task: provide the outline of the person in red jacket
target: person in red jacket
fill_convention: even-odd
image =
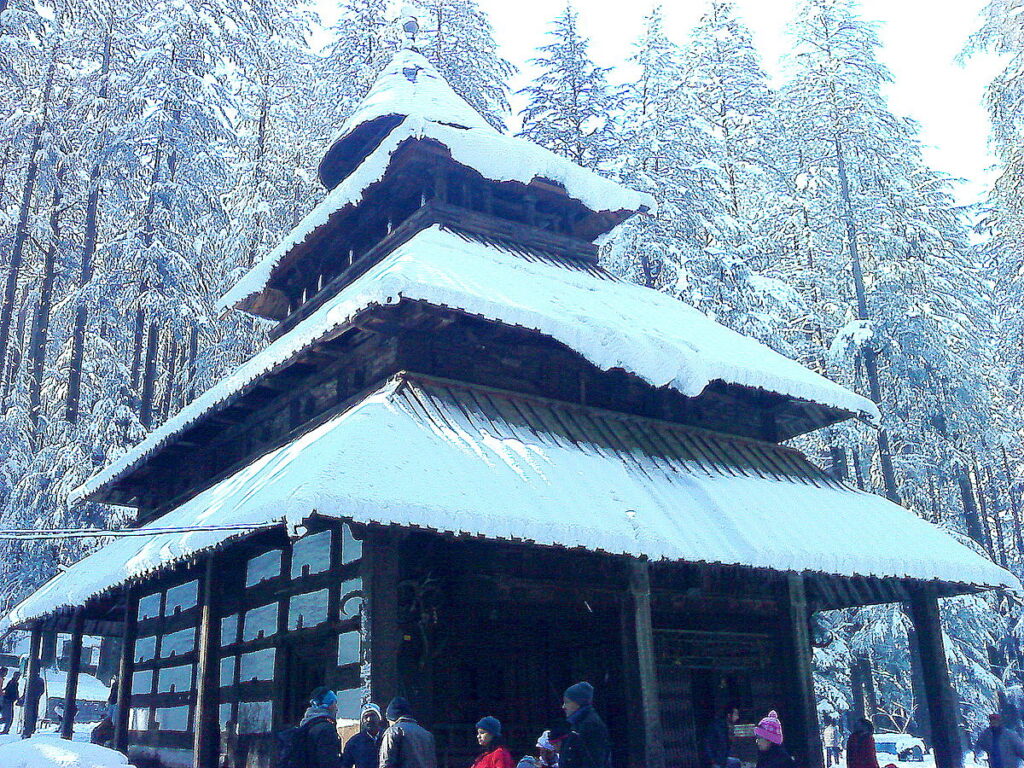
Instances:
[[[480,753],[471,768],[514,768],[514,762],[510,753],[503,740],[500,721],[492,716],[486,716],[477,723],[477,740],[481,749]]]
[[[873,736],[874,729],[871,721],[866,718],[860,718],[856,723],[847,743],[846,752],[847,768],[879,768],[876,752],[876,747]]]

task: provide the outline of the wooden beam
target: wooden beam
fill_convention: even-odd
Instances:
[[[398,585],[400,577],[399,532],[392,530],[378,530],[370,529],[364,541],[362,555],[362,569],[364,596],[364,609],[363,616],[369,625],[363,633],[369,638],[370,688],[371,700],[386,703],[401,691],[398,668],[398,660],[401,649],[402,637],[398,621]]]
[[[780,713],[787,735],[786,744],[797,763],[804,768],[823,768],[823,749],[819,729],[813,681],[811,637],[808,622],[810,615],[807,600],[804,575],[789,572],[783,585],[781,636],[786,664],[787,678],[788,706]]]
[[[666,758],[662,728],[651,611],[651,593],[649,565],[648,560],[630,559],[627,564],[628,576],[628,598],[624,605],[624,627],[628,628],[624,644],[630,657],[626,663],[635,669],[628,670],[627,678],[632,684],[628,696],[630,700],[627,710],[636,718],[636,726],[631,725],[630,730],[639,729],[638,747],[642,750],[642,755],[631,756],[631,764],[641,768],[666,768]]]
[[[934,752],[936,768],[963,768],[963,756],[959,733],[959,714],[956,696],[951,683],[946,660],[937,594],[933,585],[923,585],[911,589],[908,603],[910,616],[914,627],[921,663],[925,696],[931,728],[931,744]]]
[[[38,707],[42,691],[41,689],[42,681],[40,673],[43,638],[43,631],[40,625],[36,624],[31,630],[29,655],[24,689],[25,693],[24,698],[22,732],[23,739],[31,737],[35,731],[38,717]]]
[[[219,686],[220,610],[219,601],[220,593],[215,587],[219,554],[208,555],[202,581],[202,598],[199,631],[196,708],[194,722],[193,767],[198,768],[216,765],[220,746],[220,733],[218,707],[219,703]]]
[[[132,678],[134,669],[135,644],[137,632],[137,611],[138,601],[136,588],[129,586],[126,590],[124,630],[122,638],[121,659],[117,681],[118,687],[116,709],[114,719],[115,731],[114,748],[126,754],[129,734],[129,710],[131,699]]]
[[[75,609],[72,621],[71,644],[65,689],[64,712],[60,732],[61,737],[68,740],[72,739],[74,728],[74,721],[77,709],[77,693],[82,654],[82,643],[84,628],[84,609],[79,607]]]

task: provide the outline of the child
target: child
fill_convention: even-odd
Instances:
[[[754,729],[758,751],[758,756],[756,768],[795,768],[795,763],[783,746],[783,735],[781,723],[776,712],[772,710],[767,717],[762,719]]]

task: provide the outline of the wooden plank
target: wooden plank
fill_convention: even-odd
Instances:
[[[29,695],[37,685],[36,680],[40,680],[41,656],[43,641],[43,630],[38,623],[31,629],[29,654],[26,677],[24,685],[25,694],[23,714],[22,737],[29,738],[35,733],[38,716],[38,707],[40,696]]]
[[[637,670],[631,677],[636,680],[638,690],[632,695],[626,710],[630,713],[637,712],[641,732],[642,758],[634,764],[639,768],[666,768],[666,758],[661,719],[661,707],[659,695],[651,611],[651,592],[649,564],[646,560],[629,559],[628,566],[629,598],[624,606],[628,614],[625,624],[632,627],[633,635],[628,644],[633,656],[629,661]]]
[[[82,654],[82,642],[84,627],[84,608],[78,607],[74,612],[72,623],[71,644],[64,697],[64,714],[60,730],[61,737],[68,740],[72,739],[77,705],[77,693]]]
[[[371,700],[385,704],[401,690],[398,667],[398,660],[401,649],[402,638],[398,620],[398,585],[400,577],[399,542],[399,531],[369,529],[363,544],[362,565],[364,596],[364,612],[368,625],[364,630],[369,642],[370,680]]]
[[[202,592],[198,642],[198,663],[196,675],[197,696],[196,701],[193,750],[193,767],[198,768],[216,765],[220,749],[219,707],[219,688],[220,608],[220,594],[216,587],[216,580],[220,558],[217,553],[208,555],[202,581]]]
[[[804,576],[797,573],[788,573],[783,585],[782,606],[782,639],[787,675],[788,707],[781,714],[787,734],[786,743],[797,764],[805,768],[823,768],[823,750],[818,723],[813,681],[811,637],[808,624],[809,614]]]
[[[137,632],[137,618],[138,596],[136,587],[128,586],[126,590],[124,630],[122,640],[120,669],[117,680],[118,687],[115,720],[115,749],[126,754],[128,744],[132,678],[134,667],[135,643]]]
[[[936,768],[963,768],[963,756],[959,735],[959,715],[956,695],[951,683],[945,653],[937,594],[933,585],[922,585],[910,589],[909,611],[915,632],[922,670],[925,697],[931,728],[931,745],[934,751]]]

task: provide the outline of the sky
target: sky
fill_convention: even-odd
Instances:
[[[994,159],[987,150],[989,125],[983,105],[984,88],[1001,66],[996,56],[976,56],[962,64],[955,61],[968,37],[979,25],[978,13],[987,0],[860,0],[863,17],[880,23],[881,59],[891,70],[894,78],[887,95],[893,112],[913,118],[920,124],[926,159],[934,167],[964,181],[956,189],[962,203],[977,202],[994,178]],[[562,0],[477,0],[490,17],[502,54],[521,69],[512,84],[515,89],[526,84],[532,71],[528,61],[545,42],[551,19],[562,9]],[[655,0],[575,0],[582,30],[591,40],[591,55],[599,65],[622,68]],[[795,0],[736,0],[738,11],[751,29],[766,70],[778,82],[781,77],[780,59],[789,46],[785,29],[794,12]],[[704,7],[706,0],[662,0],[669,37],[683,44]],[[328,22],[336,0],[321,0],[320,9]],[[513,97],[513,108],[522,107],[522,100]]]

